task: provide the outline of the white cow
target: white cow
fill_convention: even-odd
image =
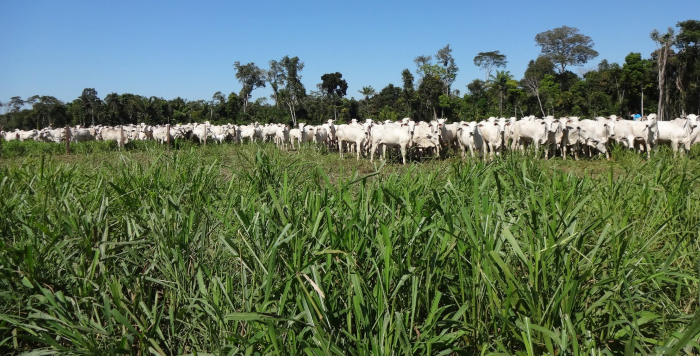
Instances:
[[[168,142],[168,132],[166,126],[159,126],[154,128],[152,132],[153,138],[158,142],[162,144]],[[170,137],[169,141],[172,143],[177,139],[185,137],[185,133],[184,128],[176,126],[172,126],[169,131]]]
[[[650,114],[647,121],[634,121],[617,119],[614,128],[614,133],[617,140],[631,149],[633,149],[635,139],[641,140],[647,154],[647,158],[650,159],[650,149],[656,145],[658,136],[658,123],[656,114]]]
[[[39,133],[39,131],[34,129],[35,130],[20,130],[15,132],[17,132],[18,140],[20,141],[31,140],[35,140]]]
[[[463,158],[464,160],[466,153],[467,148],[473,158],[474,156],[474,151],[477,150],[481,151],[483,148],[483,141],[477,122],[460,122],[458,129],[458,143],[461,149],[462,160]]]
[[[120,127],[105,127],[100,130],[99,136],[101,140],[106,141],[116,141],[118,146],[118,147],[122,147],[129,142],[129,138],[127,137],[126,133],[122,131]]]
[[[505,128],[505,122],[494,117],[492,117],[483,121],[478,124],[484,144],[484,154],[483,156],[485,161],[487,158],[486,152],[488,151],[490,158],[493,158],[494,154],[499,154],[502,142],[503,133]]]
[[[40,131],[37,137],[38,140],[46,142],[51,142],[58,143],[65,142],[65,137],[66,132],[65,128],[61,128],[55,129],[45,128]]]
[[[693,131],[697,131],[697,115],[691,114],[682,120],[681,118],[670,121],[661,121],[657,122],[658,128],[658,143],[670,144],[674,152],[674,157],[677,154],[679,147],[686,151],[690,150],[692,135]]]
[[[333,119],[329,119],[326,124],[321,125],[326,129],[327,133],[327,136],[326,143],[328,147],[333,147],[336,141],[336,126],[334,125],[334,121]]]
[[[588,148],[589,158],[591,154],[591,148],[595,148],[601,153],[606,154],[606,159],[610,160],[610,156],[606,146],[611,136],[614,136],[614,131],[604,118],[601,120],[571,120],[567,122],[568,136],[568,143],[574,146],[573,150],[575,158],[578,160],[579,147],[583,147]]]
[[[373,125],[371,132],[371,140],[372,144],[371,149],[371,157],[370,162],[373,162],[374,154],[379,147],[382,147],[382,158],[385,159],[387,146],[390,147],[398,147],[402,153],[403,164],[406,164],[406,153],[408,149],[412,144],[413,132],[411,126],[408,124],[394,125],[396,124]]]
[[[459,132],[458,131],[462,125],[459,123],[455,123],[447,124],[445,119],[438,119],[437,121],[440,132],[440,138],[441,144],[448,154],[450,146],[454,149],[455,153],[460,145],[458,141]]]
[[[287,149],[287,144],[289,143],[290,139],[290,131],[288,126],[286,125],[278,125],[275,132],[275,142],[279,148],[286,151]]]
[[[302,128],[302,126],[300,126],[301,132],[301,143],[305,143],[312,142],[314,141],[316,128],[312,125],[308,125],[304,124]]]
[[[306,124],[302,123],[298,123],[299,128],[294,128],[289,131],[290,140],[291,148],[295,150],[294,143],[297,142],[298,144],[297,148],[300,148],[302,136],[303,126]]]
[[[70,129],[71,133],[70,142],[81,142],[92,141],[97,140],[97,136],[98,136],[96,128],[83,128],[77,127],[74,129]]]
[[[434,150],[435,157],[439,155],[440,147],[440,131],[435,121],[435,126],[422,121],[414,125],[413,129],[412,142],[414,146],[421,150]]]
[[[258,139],[262,139],[262,129],[256,121],[255,123],[248,125],[244,125],[239,127],[240,131],[240,140],[242,144],[243,139],[248,139],[252,142],[254,142]]]
[[[343,156],[343,151],[344,143],[352,144],[356,145],[357,159],[358,161],[360,157],[361,148],[365,143],[368,139],[368,134],[363,127],[359,124],[352,124],[348,125],[343,124],[336,126],[336,136],[341,159]]]
[[[536,152],[539,148],[539,146],[547,143],[549,130],[549,124],[546,120],[540,119],[531,120],[523,120],[517,121],[511,125],[510,132],[511,130],[512,144],[511,150],[515,151],[517,149],[524,153],[525,144],[534,144]]]
[[[14,131],[3,131],[2,134],[2,138],[6,141],[12,141],[19,140],[19,130],[17,129]]]

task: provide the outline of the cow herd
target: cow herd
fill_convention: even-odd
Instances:
[[[166,126],[128,125],[117,127],[79,127],[35,130],[0,132],[3,140],[31,140],[61,143],[68,138],[72,143],[96,140],[116,141],[120,147],[129,141],[140,140],[155,140],[161,143],[184,139],[207,143],[272,141],[282,150],[294,149],[307,142],[324,145],[333,150],[338,150],[342,158],[344,152],[352,152],[359,160],[361,156],[369,156],[372,162],[376,153],[385,158],[387,148],[397,148],[405,165],[409,148],[414,155],[445,155],[460,152],[462,157],[480,155],[485,161],[506,150],[525,153],[527,148],[533,147],[537,153],[541,147],[546,158],[559,155],[565,160],[569,154],[578,159],[581,154],[589,156],[603,154],[609,159],[609,145],[614,142],[631,149],[643,150],[649,158],[651,148],[659,144],[669,144],[676,153],[680,149],[688,151],[691,145],[700,141],[695,113],[669,121],[658,121],[654,113],[642,120],[636,121],[624,120],[614,115],[592,119],[580,119],[576,117],[555,118],[550,116],[544,118],[524,117],[520,119],[492,117],[479,122],[463,122],[448,123],[443,119],[437,119],[430,122],[416,122],[408,118],[398,121],[377,122],[368,118],[362,122],[354,119],[349,124],[335,124],[332,120],[317,126],[300,123],[296,129],[283,124],[213,125],[208,123]]]

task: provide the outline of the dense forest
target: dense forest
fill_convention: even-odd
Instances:
[[[430,120],[436,117],[445,117],[454,121],[472,121],[491,116],[505,117],[530,115],[543,116],[549,115],[590,117],[613,114],[629,118],[631,114],[658,113],[662,120],[700,111],[700,20],[686,20],[663,32],[653,30],[648,39],[656,43],[656,50],[651,54],[629,53],[622,64],[601,60],[594,71],[575,73],[569,69],[593,61],[598,57],[593,40],[575,28],[565,26],[537,34],[534,41],[542,48],[539,57],[530,61],[525,72],[519,80],[506,69],[508,58],[499,51],[480,52],[473,59],[473,64],[484,70],[484,77],[472,81],[462,90],[452,87],[459,70],[449,44],[433,55],[419,55],[414,60],[417,68],[402,70],[402,84],[389,84],[380,90],[365,85],[356,99],[347,93],[348,84],[340,72],[324,74],[314,90],[305,88],[301,81],[304,64],[300,58],[286,56],[279,60],[270,60],[268,68],[261,68],[254,63],[233,63],[235,77],[243,87],[240,92],[227,94],[217,91],[210,99],[188,100],[179,97],[171,100],[128,93],[110,93],[100,99],[96,88],[86,88],[73,102],[63,102],[50,95],[35,95],[25,99],[16,96],[1,104],[0,124],[4,130],[40,128],[48,126],[58,127],[66,125],[114,125],[143,122],[149,124],[178,123],[209,121],[213,123],[281,122],[295,125],[298,121],[314,124],[331,119],[371,118],[381,120],[410,117],[416,120]],[[251,99],[254,89],[269,86],[273,92],[270,98]]]

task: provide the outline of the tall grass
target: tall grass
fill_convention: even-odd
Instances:
[[[145,154],[128,151],[92,153],[95,158],[67,163],[59,158],[40,156],[4,161],[0,169],[0,325],[0,349],[5,354],[156,354],[407,355],[496,354],[519,355],[607,355],[697,352],[699,327],[698,308],[699,165],[692,159],[657,154],[649,161],[617,155],[618,163],[599,163],[608,168],[595,174],[574,172],[570,162],[554,168],[551,163],[525,157],[512,157],[491,162],[448,160],[404,167],[375,166],[306,148],[300,153],[284,153],[268,146],[209,147],[171,152],[153,148]]]

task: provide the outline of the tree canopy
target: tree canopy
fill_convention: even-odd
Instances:
[[[541,48],[541,54],[547,57],[557,66],[560,74],[564,73],[567,66],[579,66],[598,56],[598,52],[593,49],[594,43],[590,37],[579,33],[579,29],[573,27],[564,26],[540,33],[535,36],[535,41]]]
[[[491,51],[489,52],[481,52],[477,54],[474,58],[474,64],[479,67],[483,69],[485,73],[485,77],[484,81],[488,81],[492,71],[495,68],[504,68],[507,63],[506,56],[498,51]]]

